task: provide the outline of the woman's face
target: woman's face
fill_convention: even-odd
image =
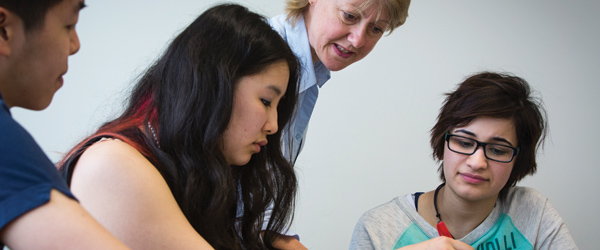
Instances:
[[[444,151],[443,168],[446,181],[446,185],[453,194],[463,200],[472,202],[483,201],[495,201],[499,193],[508,181],[515,162],[516,156],[510,163],[502,163],[485,158],[483,147],[479,147],[473,155],[464,155],[449,150],[447,141]],[[453,128],[449,133],[462,136],[486,143],[495,143],[512,147],[517,147],[518,143],[516,135],[516,131],[512,119],[485,117],[478,117],[465,126]]]
[[[267,136],[276,133],[278,129],[277,121],[278,119],[277,107],[287,88],[289,77],[289,68],[287,62],[283,61],[279,61],[267,67],[258,74],[246,76],[241,78],[234,88],[234,94],[232,112],[230,121],[224,133],[221,148],[223,154],[230,165],[245,165],[250,159],[253,154],[260,152],[262,146],[267,144]]]
[[[309,7],[304,16],[313,58],[314,62],[321,61],[330,71],[337,71],[343,69],[351,64],[360,60],[370,53],[384,33],[388,28],[389,22],[386,11],[378,11],[377,1],[366,8],[367,9],[360,10],[364,0],[310,0],[314,1]]]

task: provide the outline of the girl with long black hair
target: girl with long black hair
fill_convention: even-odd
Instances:
[[[88,211],[115,236],[134,249],[212,249],[272,249],[273,234],[286,228],[291,219],[297,182],[292,165],[282,154],[281,130],[289,121],[297,100],[298,61],[283,39],[266,23],[265,18],[238,5],[220,5],[207,10],[175,38],[164,53],[143,75],[134,87],[125,110],[119,117],[104,124],[94,133],[76,146],[59,165],[73,192]],[[261,228],[263,213],[270,202],[274,205],[267,228]]]

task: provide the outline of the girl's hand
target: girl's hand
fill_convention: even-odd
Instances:
[[[474,250],[474,248],[467,244],[458,240],[453,239],[448,237],[441,236],[423,242],[407,246],[397,249],[398,250]]]

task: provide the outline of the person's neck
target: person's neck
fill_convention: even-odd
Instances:
[[[5,82],[1,81],[0,82],[0,98],[4,103],[9,110],[10,108],[11,110],[12,106],[10,102],[10,94],[8,97],[8,101],[2,94],[3,91],[4,93],[5,86],[2,84]]]
[[[316,53],[312,47],[311,48],[311,55],[313,64],[313,68],[320,60],[319,58],[316,54]]]
[[[457,239],[462,238],[472,231],[484,221],[494,208],[496,201],[496,197],[479,201],[468,201],[458,196],[453,192],[451,192],[447,186],[443,186],[438,193],[437,202],[437,211],[440,215],[441,220],[443,220],[453,237]],[[433,198],[430,203],[433,204]]]

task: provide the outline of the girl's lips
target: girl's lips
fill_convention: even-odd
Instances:
[[[261,141],[253,143],[256,149],[257,153],[260,152],[261,148],[266,145],[267,145],[268,141],[266,140],[261,140]]]
[[[482,176],[466,173],[461,173],[460,175],[465,181],[474,184],[478,184],[486,181],[488,180],[482,177]]]
[[[267,145],[268,141],[265,139],[263,140],[262,140],[258,142],[254,143],[260,146],[261,147]]]

